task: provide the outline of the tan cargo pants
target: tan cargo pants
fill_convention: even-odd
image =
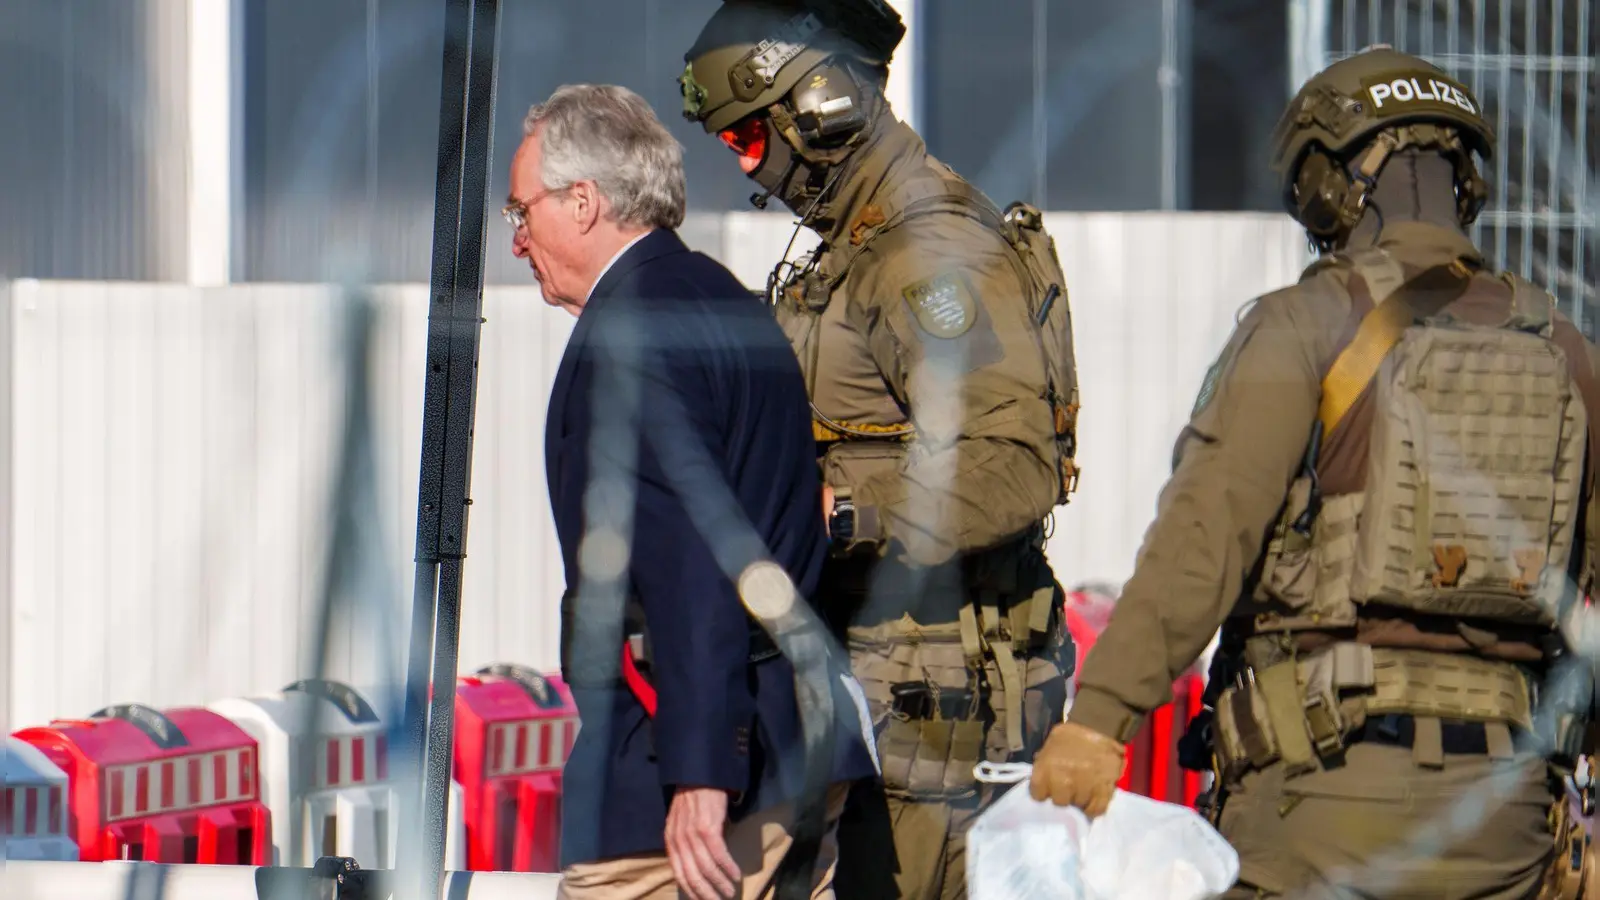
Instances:
[[[1432,900],[1495,898],[1518,900],[1535,898],[1553,855],[1554,837],[1550,816],[1555,801],[1545,761],[1525,753],[1499,762],[1481,754],[1446,754],[1443,769],[1418,767],[1408,747],[1359,742],[1347,749],[1343,766],[1286,779],[1281,763],[1243,776],[1241,785],[1227,794],[1218,827],[1240,856],[1240,879],[1227,898],[1426,898]]]
[[[1065,678],[1054,664],[1042,658],[1017,660],[1016,683],[1022,694],[1022,751],[1013,755],[1007,744],[1007,717],[1015,714],[995,660],[985,662],[988,704],[994,715],[993,724],[964,741],[960,725],[914,722],[892,712],[891,684],[921,681],[949,691],[971,687],[958,625],[918,626],[908,618],[896,623],[850,630],[851,666],[867,697],[876,732],[883,781],[858,783],[840,823],[840,855],[835,887],[839,900],[959,900],[966,897],[966,833],[977,817],[1005,792],[1006,786],[981,785],[972,773],[980,761],[1030,761],[1050,730],[1062,718],[1066,692]],[[907,641],[907,623],[915,627]]]

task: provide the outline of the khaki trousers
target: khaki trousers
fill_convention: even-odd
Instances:
[[[1427,898],[1431,900],[1521,900],[1535,897],[1553,854],[1554,837],[1548,817],[1555,801],[1544,760],[1527,754],[1496,761],[1483,754],[1446,754],[1442,769],[1418,767],[1409,748],[1360,742],[1347,749],[1343,766],[1286,779],[1281,763],[1244,776],[1241,786],[1227,794],[1218,827],[1240,856],[1240,879],[1226,898]]]
[[[880,784],[862,783],[841,825],[842,859],[836,883],[838,900],[963,900],[966,896],[966,834],[980,813],[992,805],[1006,786],[985,790],[976,796],[948,801],[921,801],[885,796]]]
[[[563,870],[557,896],[562,900],[675,900],[680,894],[666,853],[648,853],[573,865]],[[788,828],[793,815],[793,804],[781,804],[725,826],[727,849],[743,875],[740,886],[742,900],[765,900],[775,893],[774,876],[793,840]],[[848,784],[834,784],[828,792],[827,829],[817,859],[812,900],[834,900],[833,874],[838,854],[837,826],[848,792]]]

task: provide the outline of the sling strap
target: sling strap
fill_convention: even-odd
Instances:
[[[1377,373],[1385,357],[1416,321],[1434,315],[1464,294],[1476,268],[1467,258],[1458,258],[1448,264],[1427,269],[1399,286],[1389,296],[1373,291],[1374,308],[1363,317],[1353,338],[1337,356],[1323,379],[1318,417],[1324,435],[1330,435]]]

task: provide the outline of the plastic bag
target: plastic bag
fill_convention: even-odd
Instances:
[[[1193,900],[1217,896],[1232,886],[1238,876],[1238,855],[1206,821],[1191,809],[1117,790],[1105,814],[1091,823],[1079,809],[1034,801],[1025,786],[1018,786],[1008,792],[973,823],[967,837],[967,877],[970,900],[1031,900],[1036,897],[1069,900]],[[1025,781],[1031,766],[980,764],[976,773],[981,780],[992,782]]]

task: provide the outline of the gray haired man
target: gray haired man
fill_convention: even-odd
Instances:
[[[826,830],[809,882],[814,897],[832,897],[833,830],[851,782],[877,773],[862,724],[865,706],[842,658],[825,653],[824,676],[854,694],[820,768],[808,771],[792,664],[746,611],[737,585],[753,570],[781,570],[796,597],[811,600],[827,550],[806,393],[797,359],[768,309],[716,261],[687,249],[672,230],[683,220],[685,195],[680,148],[641,99],[619,86],[566,86],[530,111],[513,165],[507,218],[515,228],[514,254],[528,260],[549,302],[579,316],[554,381],[546,420],[546,476],[568,586],[562,602],[562,669],[579,707],[582,727],[563,774],[562,898],[759,898],[772,896],[775,875],[792,845],[796,806],[826,792]],[[806,793],[802,786],[813,770],[826,774],[821,790]],[[796,854],[802,878],[809,862]]]

